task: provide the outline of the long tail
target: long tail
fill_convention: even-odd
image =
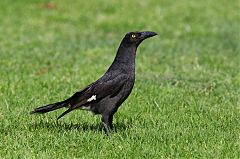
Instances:
[[[47,106],[42,106],[37,108],[32,111],[31,110],[31,114],[36,113],[42,113],[40,114],[44,113],[48,113],[47,112],[55,110],[60,108],[68,106],[66,105],[68,104],[64,101],[62,102],[58,102],[53,104],[45,105]]]

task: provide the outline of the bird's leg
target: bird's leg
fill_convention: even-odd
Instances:
[[[109,121],[109,115],[103,115],[102,118],[102,122],[105,129],[105,132],[108,137],[110,137],[110,133],[109,126],[110,128]]]
[[[113,115],[110,115],[109,118],[109,125],[110,129],[113,129],[113,123],[112,125],[113,119]]]

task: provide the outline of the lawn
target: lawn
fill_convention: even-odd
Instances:
[[[180,0],[176,1],[164,0],[109,1],[105,0],[93,1],[60,0],[56,1],[38,0],[0,0],[0,7],[0,158],[106,158],[240,158],[240,0],[208,0],[196,1]],[[113,59],[119,44],[125,33],[137,30],[148,30],[157,32],[158,36],[145,41],[138,49],[136,63],[136,82],[132,93],[115,115],[114,122],[115,128],[110,139],[106,138],[99,117],[85,111],[74,111],[56,123],[56,119],[64,110],[60,110],[42,115],[32,115],[28,113],[36,107],[65,99],[88,84],[96,80],[107,70]]]

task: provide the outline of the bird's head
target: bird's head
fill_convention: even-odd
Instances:
[[[123,40],[124,43],[129,45],[133,45],[137,47],[142,41],[146,39],[157,35],[157,33],[149,31],[145,31],[141,32],[137,31],[135,32],[130,32],[126,34]]]

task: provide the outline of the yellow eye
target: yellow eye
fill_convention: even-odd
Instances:
[[[134,34],[132,34],[132,38],[135,38],[137,36]]]

